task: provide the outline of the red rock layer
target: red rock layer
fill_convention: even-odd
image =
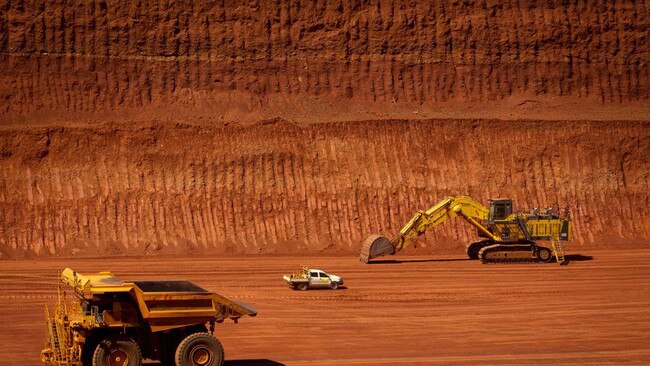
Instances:
[[[4,131],[0,136],[0,259],[28,256],[172,253],[357,253],[364,237],[371,233],[394,234],[416,210],[426,208],[447,195],[465,194],[484,202],[490,197],[511,196],[519,209],[568,204],[574,217],[574,248],[648,246],[650,238],[650,169],[647,157],[650,150],[650,122],[611,122],[455,120],[406,121],[400,120],[297,125],[277,120],[244,127],[151,126],[145,127],[110,125],[90,128],[50,128]],[[462,252],[475,233],[467,224],[457,221],[441,226],[415,243],[426,251]]]
[[[99,112],[125,108],[190,106],[208,109],[207,115],[224,115],[229,110],[261,110],[281,117],[305,98],[336,103],[350,100],[361,104],[359,110],[381,109],[386,102],[401,104],[425,104],[452,100],[461,102],[494,101],[518,94],[582,99],[597,103],[647,102],[650,97],[650,74],[648,65],[650,16],[646,1],[560,1],[556,0],[474,1],[248,1],[145,2],[141,1],[83,1],[5,0],[0,2],[0,112],[11,116],[52,112]],[[218,101],[218,109],[209,109]]]

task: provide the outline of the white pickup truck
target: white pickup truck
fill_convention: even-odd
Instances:
[[[283,278],[288,285],[294,289],[302,290],[306,290],[309,288],[326,288],[337,289],[345,283],[341,277],[329,274],[319,269],[312,269],[305,267],[301,267],[298,272],[290,275],[284,275]]]

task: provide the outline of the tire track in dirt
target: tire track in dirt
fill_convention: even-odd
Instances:
[[[414,256],[400,264],[360,265],[354,256],[212,256],[181,256],[126,258],[59,258],[2,262],[7,281],[3,283],[4,295],[0,297],[0,350],[7,366],[38,363],[44,334],[43,305],[55,303],[57,269],[68,266],[84,274],[110,269],[123,280],[143,280],[186,279],[234,300],[242,300],[259,309],[258,317],[219,324],[215,332],[233,363],[254,363],[265,360],[287,365],[450,364],[456,365],[499,364],[536,365],[541,363],[566,364],[647,364],[650,357],[647,340],[650,333],[650,311],[647,306],[650,265],[646,259],[650,250],[595,250],[591,248],[583,250],[596,258],[567,266],[547,265],[494,267],[463,259],[461,255]],[[348,289],[313,291],[291,291],[280,276],[305,261],[344,277]]]

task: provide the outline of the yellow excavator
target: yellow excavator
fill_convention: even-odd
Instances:
[[[506,198],[490,199],[488,208],[466,196],[447,197],[425,211],[419,211],[406,223],[392,240],[380,235],[371,235],[365,240],[360,257],[361,262],[366,263],[375,258],[390,254],[395,254],[403,250],[411,240],[434,228],[451,218],[460,217],[476,228],[478,236],[485,239],[467,245],[467,253],[470,259],[479,259],[484,263],[515,262],[527,262],[531,261],[552,262],[554,258],[558,262],[564,262],[564,250],[560,241],[568,241],[571,235],[570,216],[568,209],[561,213],[559,209],[552,208],[513,212],[513,200]],[[538,241],[547,241],[544,244]]]

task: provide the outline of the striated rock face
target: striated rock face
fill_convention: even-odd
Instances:
[[[466,194],[485,203],[489,197],[512,196],[518,209],[568,204],[574,217],[574,239],[570,248],[648,246],[650,213],[648,152],[650,148],[650,122],[612,122],[524,121],[515,129],[512,122],[491,120],[407,121],[399,120],[297,125],[277,120],[244,127],[200,127],[184,126],[65,128],[34,129],[1,134],[0,209],[3,225],[0,237],[0,257],[12,258],[32,255],[186,253],[357,253],[365,236],[371,233],[392,234],[401,227],[416,210],[427,208],[446,195]],[[460,254],[476,233],[467,224],[457,221],[443,225],[415,242],[420,251],[450,251]]]
[[[292,107],[299,102],[305,109],[315,103],[324,108],[334,103],[353,101],[350,113],[373,110],[391,114],[384,103],[424,105],[448,101],[470,102],[502,100],[511,96],[526,95],[583,100],[584,104],[646,102],[650,98],[649,47],[650,12],[645,1],[437,1],[262,1],[197,1],[193,2],[87,1],[4,0],[0,4],[0,112],[12,115],[34,114],[42,118],[44,112],[107,111],[124,108],[185,106],[204,110],[198,114],[240,117],[242,112],[294,117]]]
[[[575,219],[575,246],[650,246],[649,200],[650,106],[650,14],[647,1],[466,0],[366,1],[103,1],[0,0],[0,259],[29,256],[215,252],[220,253],[357,253],[366,234],[393,234],[416,210],[426,208],[446,195],[469,195],[484,202],[490,197],[511,196],[519,208],[569,204]],[[447,224],[416,243],[419,251],[447,250],[460,253],[475,234],[467,225]]]

